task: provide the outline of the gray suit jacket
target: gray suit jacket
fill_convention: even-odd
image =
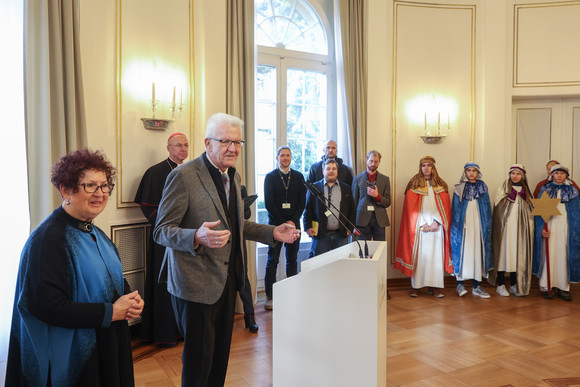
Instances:
[[[371,217],[371,212],[367,210],[367,206],[372,205],[374,206],[378,226],[385,227],[390,226],[390,222],[386,210],[391,205],[390,184],[390,180],[388,176],[384,175],[377,171],[377,175],[375,183],[382,197],[378,203],[371,197],[367,193],[368,179],[366,170],[362,173],[355,176],[352,185],[353,197],[356,208],[356,225],[360,227],[364,227],[368,225]]]
[[[230,225],[213,180],[202,156],[180,166],[172,171],[167,178],[158,212],[157,223],[153,234],[155,242],[167,247],[159,278],[160,283],[167,281],[167,289],[171,294],[184,300],[213,305],[222,294],[227,279],[228,263],[232,246],[231,239],[223,248],[210,248],[200,245],[194,250],[194,234],[205,221],[222,221],[214,230],[230,229],[234,227],[239,227],[239,251],[244,251],[241,244],[245,238],[274,246],[273,226],[258,224],[244,219],[244,209],[241,193],[240,177],[237,173],[233,182],[237,198],[238,223],[234,225]],[[246,271],[246,258],[241,256],[244,267]],[[239,282],[240,292],[244,284]]]

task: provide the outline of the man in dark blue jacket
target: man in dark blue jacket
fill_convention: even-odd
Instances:
[[[268,212],[270,225],[278,225],[288,223],[300,229],[300,218],[304,210],[306,197],[306,189],[304,185],[304,177],[300,172],[289,168],[292,160],[291,150],[286,144],[277,149],[277,168],[266,175],[264,183],[264,191],[265,205]],[[277,245],[268,249],[265,278],[265,287],[267,299],[265,305],[265,309],[272,310],[272,288],[276,280],[276,274],[282,243],[278,243]],[[297,274],[297,260],[300,243],[300,237],[293,244],[286,244],[286,276],[289,277]]]

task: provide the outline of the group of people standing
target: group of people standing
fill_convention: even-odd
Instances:
[[[304,231],[313,239],[309,257],[319,255],[346,244],[350,234],[361,234],[366,239],[385,240],[385,227],[389,225],[389,220],[385,209],[390,206],[391,199],[389,178],[378,171],[381,155],[376,151],[370,151],[366,156],[366,170],[353,178],[352,172],[337,155],[337,143],[331,139],[324,146],[322,159],[311,166],[307,179],[298,171],[290,168],[292,157],[291,149],[285,145],[278,148],[276,158],[278,167],[266,175],[264,186],[264,197],[270,225],[278,225],[284,223],[300,228],[299,221],[303,214]],[[276,272],[282,244],[269,248],[266,266],[265,287],[267,299],[265,305],[266,310],[272,310],[272,287],[276,280]],[[286,277],[297,274],[297,263],[300,239],[291,244],[286,244]]]
[[[384,240],[389,220],[385,209],[391,205],[390,179],[377,171],[382,156],[376,150],[366,154],[366,170],[355,177],[336,155],[336,142],[328,141],[321,161],[312,165],[307,181],[301,173],[290,168],[292,157],[290,148],[282,145],[276,153],[277,167],[265,178],[265,201],[270,225],[248,221],[250,200],[245,200],[244,189],[234,165],[243,147],[243,120],[220,112],[208,118],[204,140],[205,152],[186,164],[189,142],[180,132],[169,137],[167,148],[170,157],[146,171],[135,199],[152,226],[148,281],[153,286],[145,295],[150,309],[163,308],[156,317],[144,312],[144,326],[161,327],[160,334],[151,336],[157,342],[173,346],[178,336],[183,336],[182,386],[224,386],[232,335],[236,294],[249,294],[245,240],[253,240],[269,245],[265,279],[268,310],[272,308],[272,290],[281,248],[286,247],[286,276],[296,275],[300,232],[300,216],[304,213],[304,229],[313,239],[311,257],[347,243],[349,234],[361,234],[367,239]],[[31,234],[22,252],[14,305],[5,385],[64,386],[134,386],[132,358],[128,321],[140,317],[146,304],[137,291],[132,291],[124,279],[118,249],[92,221],[105,209],[114,187],[115,169],[101,152],[81,149],[63,156],[53,168],[51,179],[64,200],[56,210]],[[434,297],[443,297],[444,272],[456,275],[458,296],[466,295],[465,280],[473,280],[473,295],[490,298],[481,285],[484,278],[496,286],[500,296],[529,294],[531,273],[538,276],[544,297],[571,300],[569,284],[580,281],[580,203],[578,187],[570,180],[568,168],[560,164],[549,165],[549,178],[538,186],[537,193],[558,200],[559,215],[552,216],[546,224],[540,216],[532,217],[532,197],[523,165],[511,165],[506,181],[496,192],[494,210],[478,164],[468,162],[453,192],[453,208],[447,184],[438,174],[433,156],[420,159],[419,171],[407,185],[394,267],[411,277],[413,298],[424,288]],[[258,331],[253,319],[245,324],[252,331]],[[509,273],[510,287],[505,286],[505,273]]]
[[[524,166],[516,163],[509,168],[507,179],[496,192],[493,211],[487,186],[482,179],[481,167],[473,162],[466,163],[460,179],[453,191],[452,207],[448,185],[438,176],[434,157],[426,156],[420,160],[419,171],[410,181],[406,189],[395,262],[395,267],[411,278],[411,297],[418,297],[422,288],[427,288],[427,294],[437,297],[444,297],[443,289],[445,272],[455,276],[457,293],[461,298],[468,293],[464,281],[472,279],[472,295],[490,299],[490,294],[481,286],[484,278],[495,287],[499,296],[525,296],[529,294],[532,273],[539,278],[540,291],[545,298],[553,299],[556,294],[563,300],[571,301],[570,284],[580,282],[580,203],[578,186],[570,179],[568,168],[553,160],[547,164],[548,178],[537,185],[534,195],[529,187]],[[534,196],[540,197],[545,193],[552,199],[558,199],[559,215],[553,215],[546,224],[541,216],[532,216]],[[506,273],[509,273],[509,286],[506,288]]]

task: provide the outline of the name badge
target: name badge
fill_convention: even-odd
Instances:
[[[282,203],[282,209],[291,209],[291,203]]]
[[[375,210],[374,207],[375,206],[369,205],[367,207],[368,212],[369,211],[373,211]]]
[[[328,210],[324,213],[326,217],[328,217],[332,215],[332,212],[329,210]]]

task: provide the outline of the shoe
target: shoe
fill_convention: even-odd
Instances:
[[[567,301],[571,301],[572,299],[569,291],[567,291],[559,290],[558,295],[562,300]]]
[[[254,317],[254,313],[249,313],[244,315],[245,325],[246,329],[247,327],[251,333],[257,333],[259,329],[259,327],[256,322]]]
[[[459,297],[463,297],[464,295],[468,293],[468,292],[463,284],[458,284],[457,287],[457,292],[459,296]]]
[[[391,298],[391,296],[388,290],[387,291],[387,300],[390,300]]]
[[[443,298],[445,296],[442,290],[435,288],[430,291],[432,296],[433,295],[436,298]]]
[[[550,299],[550,300],[554,299],[554,295],[553,293],[549,293],[546,291],[542,292],[541,291],[542,296],[546,299]]]
[[[491,296],[480,286],[477,287],[473,289],[472,290],[472,294],[480,297],[485,299],[489,299]],[[505,290],[505,287],[504,288]]]
[[[516,284],[509,286],[509,292],[517,296],[517,286]]]
[[[496,291],[499,295],[505,297],[509,297],[509,293],[506,288],[505,285],[499,285],[501,286],[497,286]]]
[[[420,290],[421,289],[412,289],[409,293],[410,297],[417,298],[419,296]]]
[[[266,301],[264,306],[265,310],[269,310],[269,311],[273,310],[273,303],[271,299],[270,299],[266,300]]]

